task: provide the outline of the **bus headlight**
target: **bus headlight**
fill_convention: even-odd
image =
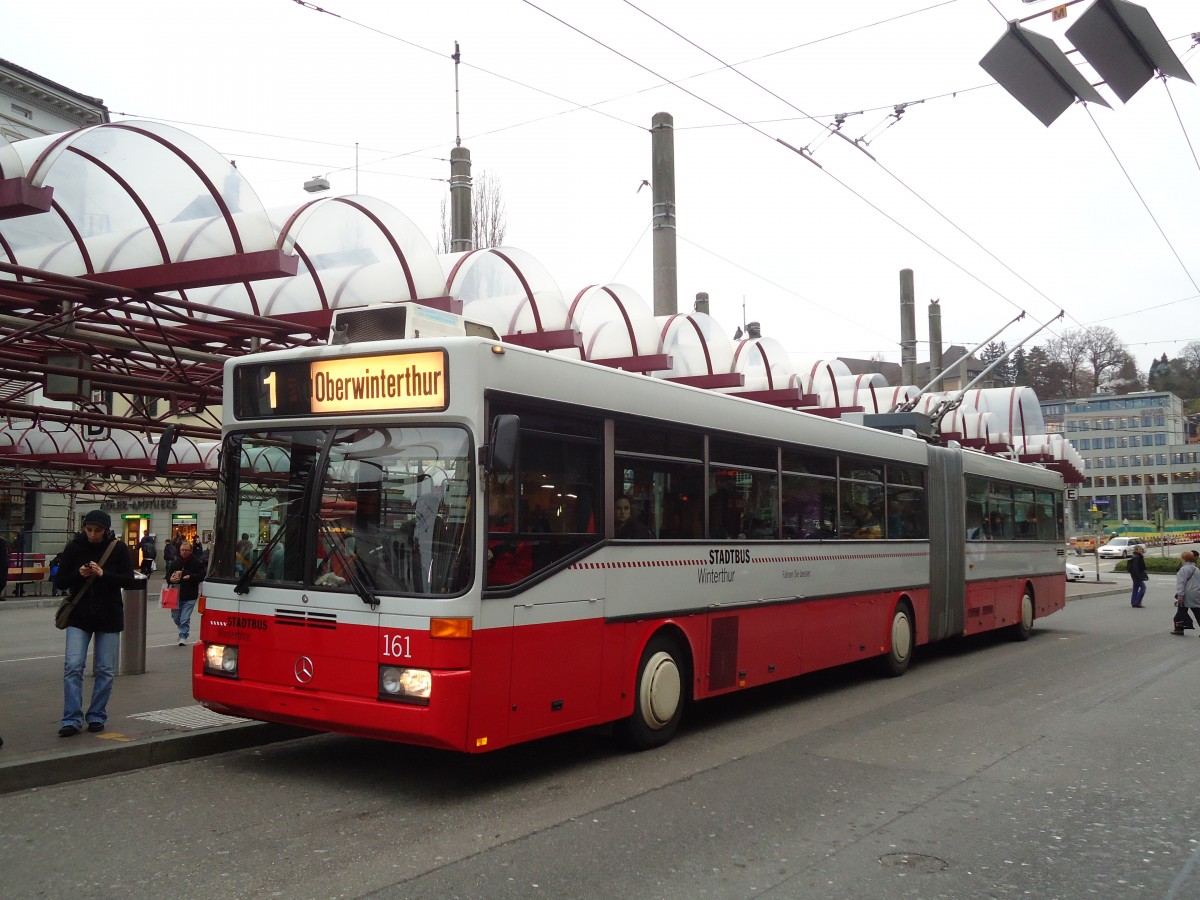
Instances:
[[[379,670],[379,694],[381,698],[428,704],[431,692],[432,680],[430,671],[422,669],[402,668],[394,666],[381,666]]]
[[[238,677],[238,650],[237,646],[214,644],[205,645],[205,674],[229,677]]]

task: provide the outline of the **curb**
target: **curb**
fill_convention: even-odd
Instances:
[[[137,770],[152,766],[312,736],[315,732],[291,726],[255,722],[246,724],[230,725],[189,734],[160,736],[123,745],[94,750],[72,751],[54,751],[35,758],[28,758],[6,763],[0,762],[0,794]]]

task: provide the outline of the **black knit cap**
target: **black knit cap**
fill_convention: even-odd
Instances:
[[[109,514],[101,510],[92,510],[85,515],[83,525],[94,524],[100,525],[106,530],[111,529],[111,518]]]

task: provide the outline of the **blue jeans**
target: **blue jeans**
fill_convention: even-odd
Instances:
[[[1132,586],[1131,605],[1135,607],[1140,606],[1146,591],[1147,581],[1134,581]]]
[[[115,632],[91,632],[70,625],[66,630],[66,642],[64,672],[64,707],[61,725],[81,728],[84,720],[82,705],[82,683],[89,643],[94,639],[93,658],[93,671],[94,681],[91,702],[86,714],[86,721],[104,724],[107,720],[107,703],[111,695],[119,651],[120,635]]]
[[[190,619],[197,603],[197,599],[185,600],[180,599],[177,608],[171,610],[172,619],[178,630],[178,635],[180,640],[187,640],[190,632]]]

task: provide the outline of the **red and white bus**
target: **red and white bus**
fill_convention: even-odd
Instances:
[[[468,752],[481,752],[581,727],[613,722],[630,745],[646,749],[670,740],[688,703],[868,658],[899,676],[921,644],[1003,628],[1019,639],[1065,602],[1061,477],[1043,468],[473,336],[341,344],[243,357],[226,363],[222,465],[215,545],[201,605],[202,625],[193,665],[194,696],[212,710],[261,720]]]

